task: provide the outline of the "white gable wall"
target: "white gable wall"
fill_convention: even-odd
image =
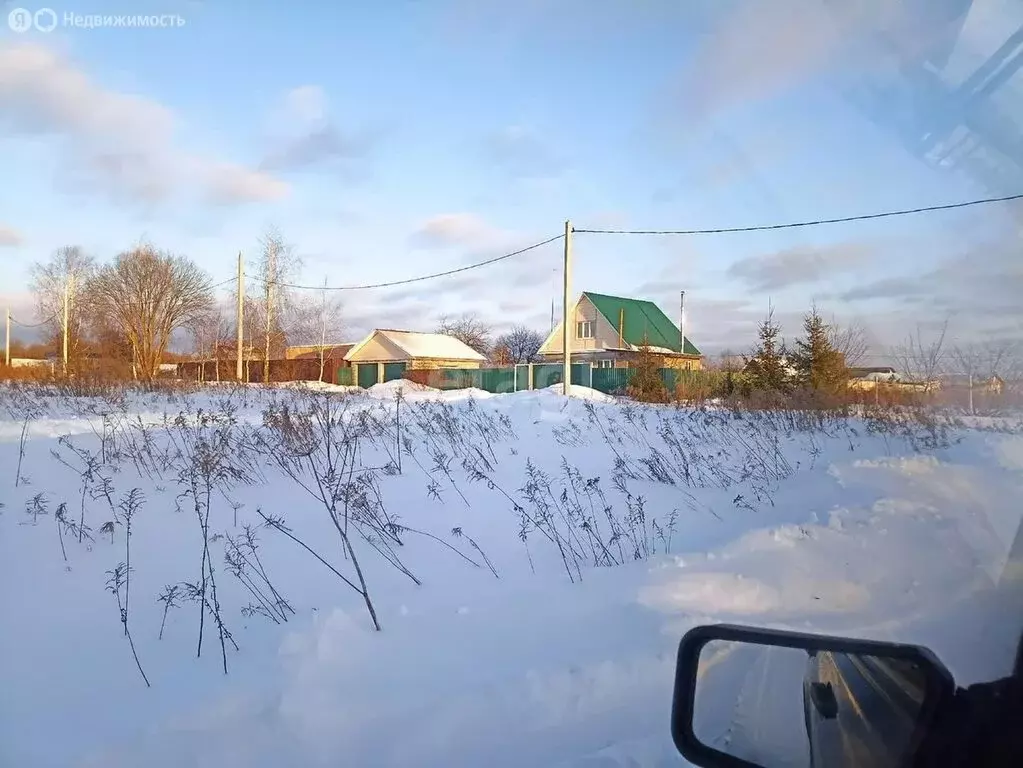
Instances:
[[[570,343],[572,351],[580,352],[619,347],[618,329],[603,316],[587,298],[581,297],[573,307]],[[563,354],[563,338],[562,331],[563,323],[559,322],[539,350],[540,354]],[[591,321],[595,323],[594,338],[586,339],[576,338],[576,322]]]
[[[361,343],[361,346],[352,349],[345,358],[348,362],[358,363],[384,361],[407,361],[410,357],[407,352],[395,344],[379,331],[373,331],[368,339]]]

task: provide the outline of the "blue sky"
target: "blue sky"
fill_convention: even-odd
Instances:
[[[274,224],[302,257],[301,283],[345,285],[405,278],[486,259],[559,233],[567,217],[579,228],[675,229],[724,227],[841,216],[1023,192],[1023,72],[1016,72],[968,118],[935,96],[927,78],[953,89],[1023,23],[1019,2],[940,0],[956,24],[909,13],[916,0],[701,0],[685,3],[657,0],[403,0],[326,3],[316,12],[263,2],[94,2],[66,7],[53,0],[52,9],[81,15],[178,14],[182,27],[32,30],[18,35],[0,24],[0,296],[19,318],[33,319],[28,267],[62,245],[79,244],[103,260],[141,240],[193,257],[218,281],[231,277],[237,251],[254,256],[261,231]],[[687,290],[687,334],[706,351],[749,348],[755,324],[772,301],[788,336],[798,331],[798,315],[814,300],[827,314],[868,325],[879,354],[913,327],[952,314],[951,331],[960,339],[1021,335],[1023,202],[847,225],[712,237],[575,236],[574,288],[652,298],[676,316],[678,290]],[[343,293],[346,337],[356,338],[375,326],[432,330],[439,316],[473,310],[501,327],[519,321],[547,331],[552,300],[560,293],[560,243],[492,267],[390,290]],[[966,122],[974,151],[943,169],[909,150],[905,140]]]

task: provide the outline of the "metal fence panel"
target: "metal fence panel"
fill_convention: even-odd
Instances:
[[[592,371],[593,388],[607,394],[617,394],[624,393],[628,385],[631,373],[630,369],[626,368],[597,368]]]
[[[659,371],[661,379],[670,394],[675,391],[678,378],[678,371],[673,368],[661,368]]]
[[[563,376],[563,366],[560,364],[536,364],[533,369],[533,389],[543,389],[562,382]]]
[[[447,390],[451,389],[482,388],[481,383],[481,377],[482,371],[479,369],[452,369],[437,369],[436,374],[439,382],[437,388]]]
[[[516,370],[513,366],[506,368],[481,369],[481,384],[480,388],[492,393],[506,393],[516,391]]]
[[[514,384],[515,388],[514,391],[521,391],[529,389],[529,372],[530,364],[517,364],[514,368]]]
[[[578,386],[592,387],[592,374],[593,368],[590,363],[582,363],[580,364],[572,364],[571,376],[572,384]]]

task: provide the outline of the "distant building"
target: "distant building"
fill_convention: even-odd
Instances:
[[[322,353],[324,360],[328,360],[335,364],[347,364],[344,359],[346,354],[355,346],[356,342],[321,345],[308,345],[288,346],[285,351],[285,360],[314,360],[319,361]]]
[[[344,359],[353,369],[354,382],[363,387],[400,377],[405,370],[423,370],[443,368],[472,369],[480,368],[487,359],[458,339],[448,335],[389,329],[375,329],[345,354]]]
[[[626,367],[635,359],[640,348],[646,343],[649,350],[661,358],[663,367],[697,370],[703,367],[703,355],[687,337],[683,342],[680,330],[657,305],[650,301],[584,292],[570,309],[571,356],[574,363],[588,362],[594,367]],[[550,363],[563,359],[563,322],[559,322],[539,349],[538,355]]]

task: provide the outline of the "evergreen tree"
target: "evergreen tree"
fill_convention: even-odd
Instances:
[[[848,379],[848,372],[843,355],[835,349],[831,340],[830,328],[814,306],[804,317],[803,324],[805,337],[796,341],[796,347],[791,358],[800,385],[815,390],[834,394],[843,391]]]
[[[752,389],[783,392],[789,389],[789,374],[786,366],[784,345],[779,339],[780,327],[774,320],[772,307],[767,316],[758,328],[759,346],[754,351],[752,357],[747,358],[745,370],[748,383]]]
[[[649,346],[648,340],[645,336],[634,360],[628,384],[627,393],[634,399],[645,402],[665,403],[669,401],[669,393],[661,375],[661,369],[663,365],[663,359],[652,351]]]

